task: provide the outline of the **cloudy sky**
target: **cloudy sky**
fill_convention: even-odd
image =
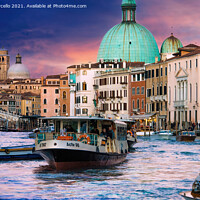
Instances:
[[[1,0],[0,4],[10,4],[17,3],[26,5],[27,3],[32,4],[40,3],[51,4],[78,4],[87,5],[87,9],[0,9],[0,46],[9,50],[9,54],[11,58],[11,65],[15,60],[15,55],[19,52],[23,57],[23,62],[29,68],[32,77],[40,77],[44,75],[64,73],[69,65],[91,62],[96,62],[99,45],[105,33],[113,26],[121,22],[121,0]],[[171,32],[182,41],[183,45],[191,43],[200,45],[200,11],[199,13],[200,4],[200,0],[136,0],[137,4],[136,21],[140,24],[144,26],[152,32],[158,44],[159,50],[163,41],[169,36]]]

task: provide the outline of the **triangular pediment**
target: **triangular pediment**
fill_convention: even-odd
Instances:
[[[176,75],[176,78],[181,78],[188,77],[188,73],[182,68],[180,68]]]

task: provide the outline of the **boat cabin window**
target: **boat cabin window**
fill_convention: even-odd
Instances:
[[[127,128],[124,126],[117,125],[117,139],[120,140],[126,140],[127,132]]]
[[[76,121],[68,121],[66,122],[65,123],[64,121],[63,126],[67,133],[68,132],[73,132],[77,133],[78,131],[78,122]]]

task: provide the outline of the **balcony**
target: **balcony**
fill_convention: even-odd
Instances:
[[[188,100],[183,100],[179,101],[174,101],[174,107],[177,108],[188,108]]]
[[[116,98],[119,98],[120,99],[124,97],[120,96],[116,96]]]
[[[101,96],[98,98],[103,100],[107,98],[108,97],[103,97]]]
[[[125,81],[121,81],[120,84],[125,85],[127,85],[129,83]]]
[[[163,96],[159,95],[160,96],[155,96],[155,101],[163,101]]]
[[[155,102],[155,97],[153,96],[151,96],[150,99],[152,102]]]

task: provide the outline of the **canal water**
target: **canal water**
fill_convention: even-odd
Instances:
[[[0,162],[0,199],[88,199],[128,199],[145,200],[150,199],[157,200],[178,200],[184,199],[178,195],[180,192],[190,190],[193,182],[200,171],[200,158],[199,153],[200,141],[197,139],[195,143],[176,142],[174,137],[167,139],[157,136],[150,136],[152,137],[139,138],[139,143],[135,145],[135,150],[128,155],[125,162],[116,166],[104,169],[90,169],[71,172],[65,172],[59,173],[49,168],[45,161],[41,160],[31,161],[18,161]],[[0,146],[4,146],[28,144],[34,143],[34,140],[28,138],[28,133],[6,133],[0,132]]]

